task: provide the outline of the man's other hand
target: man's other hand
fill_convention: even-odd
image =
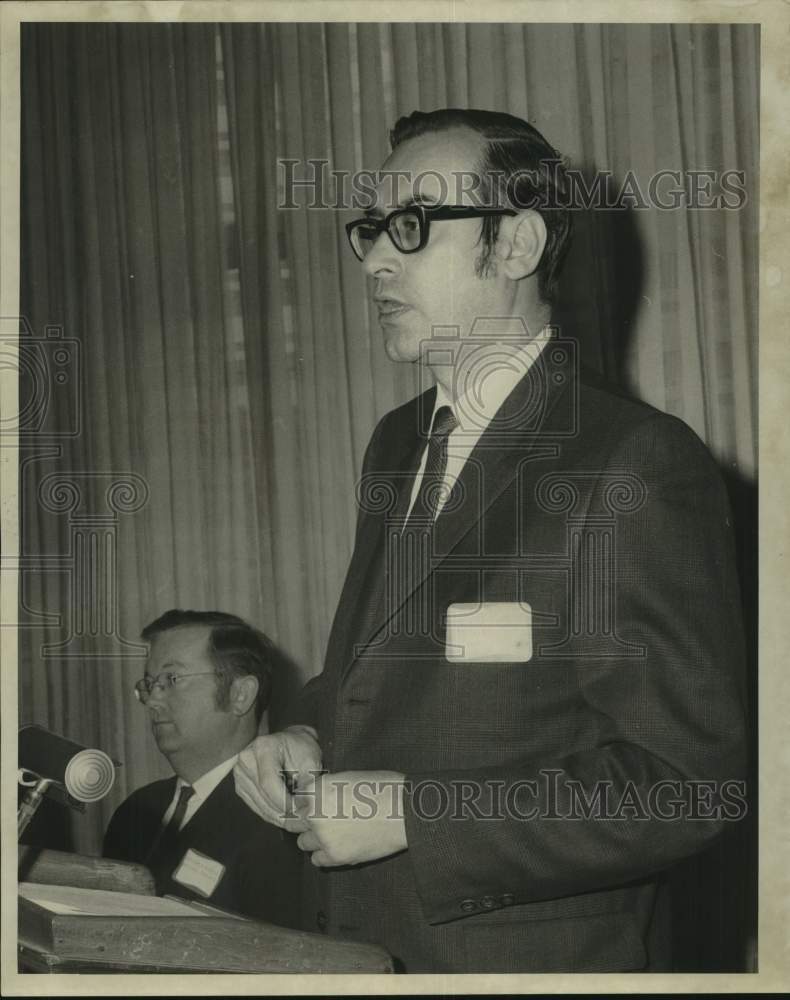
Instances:
[[[236,793],[250,808],[265,820],[290,832],[299,833],[308,829],[306,822],[298,816],[292,792],[306,784],[310,784],[321,769],[321,752],[315,730],[308,726],[294,726],[280,732],[258,737],[242,751],[234,768]]]
[[[300,786],[295,796],[296,809],[307,825],[296,842],[301,849],[311,853],[311,862],[318,867],[359,864],[391,855],[407,848],[406,830],[403,809],[403,774],[390,771],[355,771],[321,775]]]

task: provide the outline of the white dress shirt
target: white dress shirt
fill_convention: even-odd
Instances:
[[[454,401],[441,384],[437,382],[437,394],[430,427],[440,406],[450,406],[459,425],[448,435],[447,464],[443,481],[444,488],[438,501],[436,515],[440,513],[449,494],[473,449],[506,398],[535,362],[551,338],[551,328],[546,327],[515,353],[502,353],[500,363],[489,367],[476,366],[476,370],[483,374],[472,382]],[[428,450],[426,444],[412,488],[409,510],[410,514],[423,479]]]
[[[237,754],[218,765],[203,775],[192,783],[193,794],[188,801],[185,813],[179,829],[183,829],[205,801],[236,764],[239,755]],[[178,777],[173,798],[163,817],[162,825],[167,826],[176,808],[181,789],[189,783]]]

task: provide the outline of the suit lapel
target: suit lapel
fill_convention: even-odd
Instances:
[[[235,794],[235,783],[232,771],[223,778],[180,831],[179,836],[179,843],[184,839],[193,840],[199,831],[204,830],[213,837],[217,836],[216,817],[221,816],[227,819],[231,817]],[[222,829],[221,834],[224,840],[227,831]]]
[[[155,865],[160,851],[163,834],[163,823],[164,817],[173,799],[177,780],[174,774],[171,778],[153,784],[150,789],[151,795],[147,797],[142,838],[145,846],[141,854],[141,860],[146,864]]]
[[[353,656],[354,646],[367,636],[382,612],[385,576],[386,544],[389,528],[407,509],[412,485],[428,435],[437,391],[433,387],[402,409],[402,417],[394,424],[381,444],[381,457],[373,462],[374,468],[359,485],[360,520],[354,552],[339,605],[345,611],[336,615],[328,645],[327,664],[339,656],[341,670],[349,665],[349,655]]]
[[[169,778],[155,782],[151,787],[152,794],[147,805],[148,811],[153,821],[156,825],[160,825],[165,813],[173,798],[177,781],[177,777],[174,775]]]

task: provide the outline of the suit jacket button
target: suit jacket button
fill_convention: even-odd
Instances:
[[[480,901],[482,907],[486,909],[492,909],[498,906],[497,901],[493,896],[485,895]]]
[[[328,919],[326,915],[323,911],[318,911],[316,918],[316,923],[320,931],[325,932],[328,924]]]
[[[500,901],[503,906],[509,906],[515,904],[515,896],[511,893],[505,893],[500,897]]]
[[[472,899],[465,899],[460,905],[461,910],[468,913],[473,911],[478,908],[478,904],[476,900]]]

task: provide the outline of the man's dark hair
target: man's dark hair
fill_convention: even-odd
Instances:
[[[258,680],[258,688],[255,705],[256,726],[260,721],[270,701],[272,685],[272,673],[279,658],[278,649],[267,636],[235,615],[217,611],[199,611],[171,609],[146,626],[141,633],[142,639],[149,642],[162,633],[183,626],[207,626],[211,629],[208,639],[208,650],[218,672],[216,701],[219,708],[228,708],[230,687],[234,678],[251,675]]]
[[[393,149],[405,141],[426,134],[466,127],[486,139],[482,160],[476,165],[481,181],[476,195],[482,206],[521,208],[533,207],[543,218],[547,232],[547,241],[537,273],[539,294],[544,301],[551,302],[555,298],[558,275],[570,244],[571,218],[569,210],[569,184],[562,156],[537,130],[525,121],[506,113],[472,109],[441,109],[428,112],[415,111],[399,119],[389,135]],[[476,266],[478,275],[483,276],[489,271],[502,217],[493,216],[482,219],[480,240],[484,248]]]

